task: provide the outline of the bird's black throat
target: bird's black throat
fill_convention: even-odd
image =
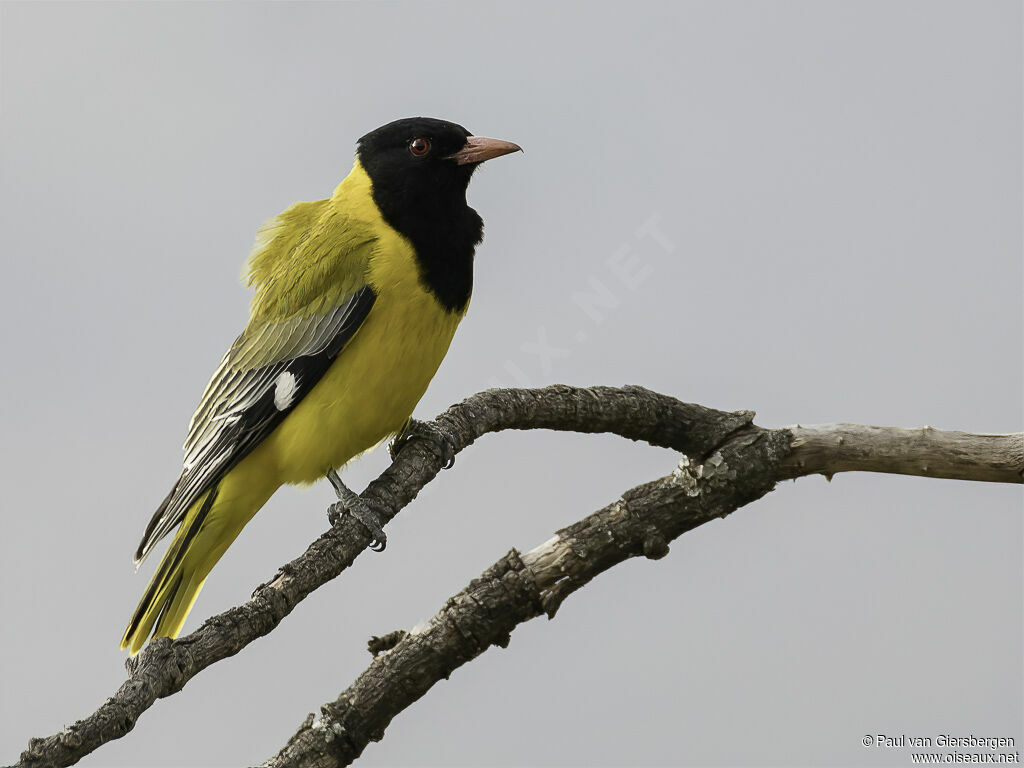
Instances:
[[[478,213],[465,202],[465,190],[449,189],[433,180],[410,184],[407,177],[396,184],[387,178],[375,178],[373,169],[366,168],[372,182],[374,200],[387,223],[411,242],[419,265],[421,279],[424,285],[447,310],[460,313],[466,310],[472,291],[475,246],[482,240],[483,223]]]
[[[469,131],[456,124],[430,118],[409,118],[393,122],[360,138],[357,156],[371,180],[373,197],[386,222],[410,241],[415,251],[423,284],[447,310],[460,313],[466,309],[472,292],[474,251],[482,238],[483,226],[481,218],[466,202],[466,191],[476,164],[460,165],[448,158],[466,144]],[[410,142],[417,137],[429,143],[427,154],[416,157],[409,150]]]

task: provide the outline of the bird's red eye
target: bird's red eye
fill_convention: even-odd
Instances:
[[[414,156],[421,157],[426,155],[430,150],[431,144],[428,138],[414,138],[409,144],[409,150]]]

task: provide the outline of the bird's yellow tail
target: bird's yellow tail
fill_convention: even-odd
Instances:
[[[268,498],[272,490],[261,499],[229,497],[215,487],[198,499],[188,512],[162,559],[134,613],[121,640],[121,647],[134,655],[143,647],[151,635],[173,637],[178,635],[209,573],[245,525]]]

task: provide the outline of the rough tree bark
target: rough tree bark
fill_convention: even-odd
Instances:
[[[381,654],[343,695],[325,706],[320,721],[310,716],[270,766],[335,766],[351,763],[371,740],[379,739],[390,720],[451,671],[495,644],[504,645],[516,624],[545,612],[552,617],[563,599],[601,572],[632,556],[663,557],[671,540],[702,523],[727,514],[769,492],[777,481],[809,474],[862,470],[1001,482],[1024,483],[1024,435],[990,435],[838,425],[769,430],[754,426],[752,411],[728,413],[681,402],[639,387],[552,388],[488,390],[451,407],[434,422],[460,451],[483,434],[510,429],[552,429],[592,433],[607,432],[678,451],[684,456],[672,474],[626,492],[618,501],[559,532],[554,538],[523,556],[512,551],[451,600],[424,631],[390,639],[396,646]],[[273,630],[298,602],[349,566],[370,541],[366,529],[345,515],[298,558],[280,568],[274,579],[256,589],[250,601],[206,621],[198,630],[177,640],[157,639],[127,664],[129,677],[119,690],[90,716],[47,738],[31,740],[18,766],[67,766],[132,729],[137,718],[159,698],[175,694],[197,673]],[[392,465],[361,494],[389,521],[441,470],[447,452],[434,431],[424,430],[405,443]]]

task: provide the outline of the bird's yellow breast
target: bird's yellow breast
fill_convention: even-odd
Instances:
[[[336,468],[400,430],[413,411],[446,354],[462,314],[446,310],[423,286],[413,246],[381,218],[369,192],[369,179],[358,165],[339,189],[350,208],[354,201],[365,201],[366,207],[357,214],[371,225],[376,240],[368,266],[368,281],[377,294],[375,303],[358,331],[315,387],[251,456],[254,469],[273,473],[281,483],[310,483],[323,477],[328,469]]]

